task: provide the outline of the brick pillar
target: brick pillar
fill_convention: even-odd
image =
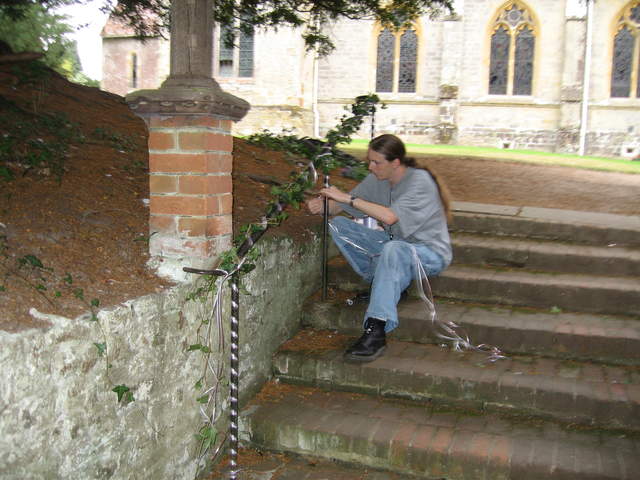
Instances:
[[[171,5],[171,73],[158,90],[140,90],[127,95],[126,100],[132,110],[144,118],[149,128],[150,180],[150,250],[151,256],[150,265],[156,269],[159,275],[180,281],[187,278],[181,267],[209,268],[215,265],[218,254],[231,247],[232,221],[232,148],[231,123],[243,119],[250,107],[248,102],[223,91],[212,76],[212,0],[172,0]]]
[[[150,254],[160,260],[188,258],[190,266],[205,266],[221,252],[230,248],[232,236],[232,151],[231,120],[209,116],[186,115],[172,116],[153,116],[148,120],[149,126],[150,212]]]

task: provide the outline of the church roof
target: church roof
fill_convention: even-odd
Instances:
[[[116,16],[112,12],[109,16],[106,23],[101,32],[101,37],[106,38],[129,37],[137,37],[135,29],[124,20]],[[149,30],[153,30],[154,25],[160,24],[161,20],[159,16],[152,12],[144,12],[142,16],[144,24],[149,27]]]

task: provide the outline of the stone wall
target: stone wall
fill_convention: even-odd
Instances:
[[[234,124],[233,129],[234,134],[240,136],[245,136],[254,133],[260,132],[266,129],[277,133],[290,131],[300,136],[313,136],[313,115],[311,110],[293,106],[286,105],[264,106],[254,105],[249,112],[241,121]]]
[[[490,25],[493,17],[506,2],[502,0],[465,0],[456,2],[457,16],[434,19],[422,19],[418,26],[420,40],[417,88],[415,94],[385,93],[379,95],[389,107],[376,118],[377,133],[397,133],[409,142],[454,143],[466,145],[519,148],[576,153],[579,145],[586,23],[584,2],[577,0],[529,0],[523,2],[533,14],[536,25],[535,65],[532,96],[488,95],[488,72],[490,56]],[[611,99],[609,93],[612,47],[615,18],[629,0],[611,0],[594,4],[594,41],[587,142],[587,154],[631,157],[640,142],[640,99]],[[320,131],[325,132],[339,116],[347,99],[375,89],[375,51],[374,24],[370,22],[342,22],[330,28],[337,47],[335,52],[322,61],[319,75]],[[456,89],[456,96],[442,95],[443,87]],[[441,106],[439,116],[428,104]],[[359,136],[367,138],[370,132],[364,129]]]
[[[101,89],[124,96],[131,91],[141,89],[155,89],[165,80],[169,73],[169,42],[163,39],[157,38],[148,39],[143,43],[133,38],[127,37],[103,38],[102,47],[103,52],[102,65],[103,79],[101,83]],[[137,64],[137,86],[132,85],[132,54],[136,54]]]
[[[181,284],[162,293],[148,295],[99,312],[97,323],[86,316],[72,319],[33,312],[53,325],[48,330],[29,330],[18,333],[0,332],[0,386],[0,478],[9,480],[66,478],[75,479],[192,479],[195,471],[198,442],[193,437],[201,425],[197,390],[193,387],[202,370],[201,352],[187,352],[189,345],[195,343],[199,312],[209,312],[212,306],[184,300],[195,284]],[[244,285],[251,295],[241,295],[241,401],[251,397],[271,374],[271,357],[276,348],[299,328],[301,303],[320,285],[320,259],[318,241],[299,246],[286,239],[265,239],[260,246],[262,253],[255,270],[245,278]],[[136,401],[119,404],[112,387],[121,384],[129,386]],[[108,344],[108,358],[99,356],[94,342]],[[213,351],[213,361],[227,363],[227,352]],[[226,404],[221,404],[219,428],[226,428]],[[225,336],[228,337],[228,315],[224,313]],[[108,380],[105,374],[107,361],[111,366]]]
[[[254,76],[246,78],[219,76],[217,61],[219,48],[218,31],[214,30],[214,76],[224,91],[244,99],[251,103],[251,111],[241,122],[235,123],[232,130],[234,135],[246,135],[266,129],[274,131],[293,129],[300,135],[311,135],[313,131],[312,103],[313,89],[313,69],[314,55],[306,53],[300,30],[290,29],[281,29],[277,32],[269,31],[256,31],[254,45]],[[141,89],[158,89],[169,73],[169,41],[162,39],[150,39],[143,44],[131,37],[105,36],[103,40],[103,74],[102,89],[124,96],[133,91]],[[138,85],[134,88],[131,83],[131,59],[135,52],[138,65]]]
[[[388,105],[376,118],[376,133],[397,133],[410,142],[449,143],[489,146],[496,145],[493,129],[498,126],[511,132],[520,147],[571,153],[578,152],[581,122],[586,24],[586,9],[584,0],[529,0],[521,2],[532,12],[536,26],[535,60],[532,95],[525,96],[488,95],[491,25],[495,14],[506,4],[505,0],[455,0],[456,15],[420,19],[417,24],[419,39],[416,93],[379,93],[380,99]],[[377,26],[371,21],[345,20],[325,25],[324,29],[337,46],[330,55],[319,60],[317,79],[313,71],[313,56],[305,52],[298,30],[284,29],[256,34],[255,75],[251,78],[217,77],[224,90],[250,101],[253,110],[244,121],[234,126],[234,133],[244,135],[267,128],[276,131],[291,127],[304,136],[314,131],[314,97],[317,90],[318,129],[321,135],[333,127],[356,96],[375,91]],[[610,98],[613,40],[616,18],[630,0],[608,0],[594,3],[593,42],[586,152],[590,154],[631,157],[640,140],[640,98]],[[122,63],[133,47],[121,39],[113,39],[119,45],[118,52],[106,53],[111,74],[117,80],[121,74]],[[358,133],[361,138],[368,138],[371,130],[367,126]],[[112,39],[105,40],[105,52],[110,52],[108,44]],[[121,94],[105,83],[105,89]],[[160,48],[149,42],[145,48]]]

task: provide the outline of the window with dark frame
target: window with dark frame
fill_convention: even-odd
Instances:
[[[625,7],[619,18],[613,40],[613,51],[610,96],[614,98],[640,98],[640,0],[634,0]]]
[[[233,36],[231,27],[221,25],[219,37],[218,62],[218,75],[221,77],[253,77],[254,73],[254,31],[250,28],[240,28]]]
[[[388,28],[384,28],[379,33],[377,39],[376,92],[383,93],[399,92],[404,93],[416,93],[418,36],[414,28],[400,30],[395,32]]]
[[[131,57],[131,70],[130,87],[133,88],[138,88],[138,69],[137,54],[132,52]]]
[[[531,95],[533,90],[534,59],[536,34],[535,26],[530,12],[519,2],[513,0],[497,14],[493,23],[490,45],[489,86],[489,94],[496,95]]]

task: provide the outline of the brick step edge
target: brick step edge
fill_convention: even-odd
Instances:
[[[358,397],[347,393],[329,392],[300,394],[290,389],[279,396],[277,400],[255,405],[244,411],[240,436],[254,447],[281,450],[335,459],[422,476],[426,478],[445,477],[450,480],[498,479],[538,480],[542,479],[585,480],[632,479],[640,469],[637,441],[608,437],[562,432],[552,428],[538,429],[508,425],[489,416],[458,418],[446,414],[427,416],[424,408],[392,404],[379,399]]]
[[[555,307],[565,310],[580,312],[603,313],[623,315],[640,315],[640,280],[635,278],[605,277],[599,276],[536,273],[464,266],[452,266],[443,272],[440,276],[430,279],[434,295],[454,299],[540,308],[550,308]]]
[[[640,318],[632,317],[562,312],[554,313],[540,310],[436,301],[435,307],[438,318],[444,322],[452,322],[459,326],[460,335],[469,335],[471,343],[493,345],[506,352],[513,353],[542,354],[560,358],[569,358],[628,365],[640,364]],[[344,333],[355,335],[361,332],[366,306],[362,304],[350,306],[345,302],[328,301],[324,302],[308,302],[303,311],[301,324],[319,329],[334,329]],[[399,326],[391,335],[392,339],[429,344],[444,342],[437,338],[429,320],[429,313],[424,302],[416,297],[411,297],[398,304]]]
[[[453,232],[486,233],[495,235],[542,239],[604,246],[613,244],[635,248],[640,246],[640,222],[637,217],[586,212],[566,212],[562,210],[495,206],[493,212],[483,208],[480,212],[460,205],[462,211],[454,211],[454,220],[449,229]]]
[[[555,307],[568,311],[620,315],[640,315],[640,277],[618,277],[546,272],[533,272],[516,269],[507,269],[489,266],[475,266],[454,264],[439,275],[430,279],[434,295],[454,300],[549,309]],[[369,286],[361,280],[340,257],[330,261],[328,272],[329,284],[338,289],[354,291],[366,290]]]
[[[343,358],[344,347],[336,349],[330,348],[318,353],[312,349],[297,348],[289,351],[286,343],[274,358],[274,373],[279,380],[292,383],[385,396],[391,398],[404,398],[422,402],[436,401],[443,404],[456,404],[473,409],[512,412],[571,423],[640,432],[640,372],[628,371],[622,367],[607,367],[563,362],[547,359],[509,358],[493,363],[487,362],[487,353],[469,352],[461,353],[432,346],[401,342],[388,342],[384,354],[373,362],[362,364],[347,363]],[[316,340],[306,332],[302,332],[303,343],[318,344]]]
[[[454,264],[469,264],[501,266],[539,271],[611,276],[640,276],[640,249],[616,246],[590,246],[538,240],[498,237],[491,235],[469,234],[460,233],[452,236]]]

